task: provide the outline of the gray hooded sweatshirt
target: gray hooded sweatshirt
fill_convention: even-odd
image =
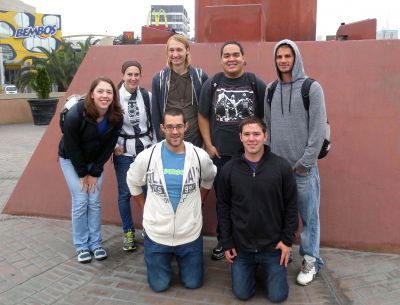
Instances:
[[[327,121],[323,91],[319,83],[314,81],[310,89],[310,104],[308,113],[305,109],[301,94],[301,87],[306,77],[300,52],[296,44],[290,40],[286,39],[277,43],[274,49],[274,57],[275,67],[278,77],[278,83],[270,107],[267,101],[267,90],[265,97],[265,118],[267,125],[269,137],[268,143],[273,153],[285,158],[295,167],[303,171],[308,171],[313,167],[317,165],[317,159],[323,143]],[[278,47],[284,44],[290,45],[295,55],[295,59],[292,71],[292,81],[287,83],[283,82],[276,64],[275,58]],[[272,83],[267,85],[269,89]]]

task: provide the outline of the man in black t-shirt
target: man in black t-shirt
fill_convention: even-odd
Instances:
[[[236,41],[229,41],[224,43],[221,49],[221,62],[224,73],[219,73],[205,82],[202,88],[198,110],[198,122],[200,130],[206,150],[217,167],[217,175],[214,181],[214,187],[215,191],[219,176],[220,170],[225,163],[230,160],[235,153],[243,147],[239,137],[239,125],[242,120],[255,116],[263,120],[264,98],[266,86],[264,82],[250,73],[244,72],[245,61],[243,49],[242,45]],[[213,249],[212,256],[213,259],[224,259],[224,252],[219,241],[218,245]],[[217,228],[218,240],[219,240],[219,231]]]

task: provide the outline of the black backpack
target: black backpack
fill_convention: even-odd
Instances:
[[[64,123],[68,112],[73,106],[77,104],[77,107],[81,107],[80,108],[78,112],[83,114],[82,122],[80,127],[80,131],[84,130],[85,122],[85,118],[84,120],[85,113],[83,110],[84,106],[84,102],[85,96],[75,95],[71,95],[66,99],[65,103],[60,112],[60,119],[59,123],[61,131],[64,135]]]
[[[310,89],[312,84],[315,80],[311,78],[306,78],[303,83],[301,89],[301,91],[303,102],[304,107],[307,112],[309,112],[309,107],[310,103],[309,96]],[[327,119],[326,126],[326,132],[322,146],[320,152],[317,159],[321,159],[325,157],[329,152],[331,147],[330,134],[330,125],[328,120]],[[267,102],[270,107],[271,107],[272,99],[278,83],[278,80],[275,80],[268,89],[267,96]]]
[[[146,89],[139,87],[141,88],[139,88],[143,98],[146,112],[147,118],[147,122],[148,132],[151,139],[152,139],[151,132],[152,134],[152,125],[151,112],[150,101],[150,97],[148,92]]]

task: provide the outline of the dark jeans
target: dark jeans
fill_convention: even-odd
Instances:
[[[134,231],[134,225],[132,217],[132,212],[130,199],[131,197],[130,191],[126,181],[127,172],[129,169],[131,164],[134,160],[134,158],[130,156],[121,155],[121,156],[113,156],[113,162],[116,174],[117,181],[118,187],[118,206],[121,219],[122,223],[122,227],[125,234],[129,230]],[[142,190],[146,196],[147,191],[147,187],[143,185]]]
[[[171,284],[173,272],[172,273],[171,262],[172,258],[175,254],[179,269],[179,276],[180,280],[185,287],[192,289],[199,288],[203,282],[204,271],[203,252],[203,239],[201,235],[192,242],[177,246],[168,246],[157,243],[153,241],[145,234],[144,243],[144,256],[147,267],[147,272],[148,282],[151,289],[156,292],[160,292],[169,288]]]
[[[247,300],[255,294],[256,286],[256,271],[258,266],[262,266],[265,277],[264,283],[266,291],[266,297],[272,302],[282,302],[287,299],[289,290],[287,279],[286,267],[280,265],[281,250],[267,250],[256,253],[238,251],[238,256],[235,258],[231,268],[232,274],[232,290],[236,297],[242,300]]]

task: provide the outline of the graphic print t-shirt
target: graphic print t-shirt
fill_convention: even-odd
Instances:
[[[239,125],[241,121],[256,114],[256,108],[255,95],[253,91],[248,77],[245,72],[241,77],[234,79],[229,79],[224,76],[216,89],[213,97],[211,99],[211,88],[212,84],[203,89],[201,96],[199,108],[199,112],[210,118],[211,132],[213,145],[218,149],[220,155],[227,156],[233,156],[242,146],[239,136]]]
[[[177,154],[169,150],[168,149],[165,143],[163,143],[162,148],[162,160],[164,171],[164,175],[168,196],[170,200],[175,213],[177,209],[181,196],[183,178],[185,157],[185,153],[181,154]]]

